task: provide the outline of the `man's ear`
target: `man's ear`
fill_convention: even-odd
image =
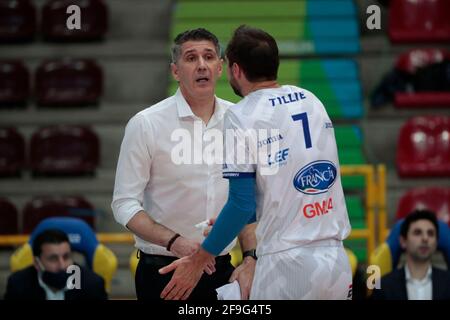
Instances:
[[[405,250],[406,248],[406,242],[407,242],[406,238],[405,238],[402,236],[399,237],[400,244],[402,249]]]
[[[170,65],[171,68],[171,72],[173,77],[176,81],[180,81],[179,79],[178,72],[178,68],[176,64],[172,62]]]
[[[231,67],[231,69],[232,73],[235,78],[240,78],[241,76],[241,70],[238,64],[237,63],[233,63]]]
[[[37,260],[37,257],[35,256],[33,256],[33,264],[36,270],[38,271],[42,270],[41,269]]]
[[[219,60],[218,72],[219,70],[219,77],[222,75],[223,69],[224,60],[221,58]]]

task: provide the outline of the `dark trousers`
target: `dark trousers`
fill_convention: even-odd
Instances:
[[[135,276],[135,281],[137,300],[161,300],[160,295],[162,291],[172,278],[173,272],[163,275],[159,274],[158,270],[176,260],[178,258],[158,255],[150,255],[139,251],[139,260]],[[218,257],[217,256],[215,265],[216,271],[211,275],[204,273],[197,285],[187,300],[217,300],[217,293],[215,289],[228,283],[234,268],[231,263],[231,257],[230,254]]]

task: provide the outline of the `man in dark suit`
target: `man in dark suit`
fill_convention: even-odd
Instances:
[[[372,299],[377,300],[450,300],[450,272],[431,267],[431,259],[436,250],[439,229],[436,217],[432,212],[423,210],[421,211],[417,210],[406,217],[401,227],[400,243],[406,254],[406,263],[403,268],[397,269],[381,278],[381,288],[373,290]]]
[[[58,230],[46,230],[39,234],[34,240],[33,245],[34,265],[28,267],[12,274],[8,279],[5,300],[107,300],[107,294],[105,290],[104,281],[101,277],[94,273],[90,270],[75,264],[72,259],[70,244],[66,234]]]

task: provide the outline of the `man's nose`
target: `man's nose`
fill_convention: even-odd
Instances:
[[[58,264],[59,270],[63,271],[64,270],[65,272],[66,268],[66,261],[63,257],[59,257],[58,260]]]
[[[201,56],[198,61],[199,61],[198,66],[199,69],[206,69],[206,63],[205,58],[204,60]]]

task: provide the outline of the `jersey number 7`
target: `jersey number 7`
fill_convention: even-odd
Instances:
[[[292,115],[292,119],[295,121],[301,120],[302,122],[304,138],[305,138],[305,143],[306,149],[311,148],[312,146],[311,137],[310,133],[309,124],[306,112],[303,113]]]

